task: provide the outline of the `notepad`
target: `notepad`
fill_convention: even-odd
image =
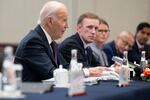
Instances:
[[[26,83],[22,83],[22,88],[21,86],[22,93],[38,93],[42,94],[40,93],[52,92],[53,90],[53,84],[49,84],[51,83],[47,84],[42,83],[30,82],[32,83],[28,82]]]

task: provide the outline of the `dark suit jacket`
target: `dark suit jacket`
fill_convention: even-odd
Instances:
[[[73,49],[77,49],[77,58],[78,62],[79,62],[83,63],[83,67],[94,67],[100,65],[100,62],[97,61],[92,53],[92,51],[90,48],[90,53],[89,53],[87,58],[86,56],[84,46],[82,40],[80,38],[78,33],[76,33],[76,34],[69,37],[62,42],[59,46],[59,51],[60,53],[66,61],[65,64],[63,61],[62,64],[68,68],[71,58],[71,50]]]
[[[18,63],[19,63],[23,65],[23,81],[39,81],[53,77],[53,70],[58,67],[54,60],[53,59],[51,55],[52,55],[52,53],[47,39],[43,31],[39,25],[35,28],[36,29],[30,31],[23,39],[18,46],[17,51],[16,49],[15,61],[13,62]]]
[[[132,48],[133,49],[129,51],[129,53],[128,60],[133,63],[134,63],[135,60],[136,62],[136,63],[140,64],[141,56],[141,52],[138,47],[137,43],[135,42]],[[144,49],[146,52],[145,57],[147,58],[145,59],[150,59],[150,56],[148,54],[148,45],[144,45]]]
[[[107,56],[109,66],[110,66],[115,63],[114,62],[112,59],[113,56],[117,56],[122,58],[122,54],[117,52],[116,48],[115,47],[115,41],[112,41],[104,45],[103,50],[106,54]]]
[[[128,54],[129,53],[128,59],[130,63],[131,61],[133,64],[135,60],[136,62],[136,63],[140,64],[141,56],[141,52],[139,48],[138,47],[137,43],[135,42],[132,48],[132,50],[129,50]],[[143,71],[143,69],[138,67],[136,67],[135,69],[134,67],[135,75],[135,79],[141,80],[141,77],[140,76]],[[146,52],[145,57],[147,58],[145,59],[150,59],[149,55],[148,54],[148,45],[144,45],[144,49]]]

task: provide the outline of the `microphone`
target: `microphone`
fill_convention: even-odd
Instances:
[[[120,64],[124,63],[123,62],[123,59],[117,56],[113,56],[112,60]],[[141,69],[140,65],[136,63],[129,62],[129,67],[134,69],[135,68],[137,67]]]
[[[120,64],[124,63],[123,62],[123,59],[119,57],[115,56],[113,56],[112,60]]]

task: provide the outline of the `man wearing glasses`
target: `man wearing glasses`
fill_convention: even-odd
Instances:
[[[140,64],[141,56],[141,51],[145,51],[146,53],[145,55],[146,59],[150,59],[150,55],[148,55],[148,47],[147,43],[150,37],[150,24],[146,22],[141,22],[143,23],[140,23],[137,27],[135,35],[135,42],[133,46],[132,50],[129,51],[129,55],[131,56],[128,57],[130,62],[135,62],[136,60],[136,63]],[[140,78],[140,73],[141,75],[142,70],[141,70],[137,68],[136,70],[135,68],[136,73],[136,77],[139,78]]]
[[[92,13],[88,12],[87,12],[83,14],[78,18],[77,25],[77,32],[64,40],[59,46],[59,50],[60,54],[65,60],[67,62],[62,61],[63,66],[66,66],[69,70],[69,65],[71,58],[71,51],[72,49],[76,49],[77,51],[77,61],[83,63],[83,67],[84,75],[87,76],[100,76],[104,70],[109,70],[108,68],[101,66],[101,64],[97,60],[92,53],[92,51],[90,47],[89,48],[89,44],[93,42],[95,38],[96,34],[97,31],[100,23],[100,20],[98,16]]]
[[[110,66],[115,63],[114,62],[112,59],[113,56],[117,56],[122,58],[123,56],[123,51],[127,51],[131,49],[134,43],[134,37],[132,33],[126,31],[122,31],[121,33],[116,36],[115,40],[114,40],[110,42],[103,46],[105,47],[103,49],[107,56],[108,60],[109,67]]]
[[[109,36],[109,32],[110,32],[108,23],[103,19],[101,19],[99,27],[97,32],[96,35],[95,41],[90,45],[93,51],[93,53],[97,60],[98,59],[99,60],[102,66],[108,66],[107,56],[106,55],[104,51],[102,50],[103,46],[107,40]]]

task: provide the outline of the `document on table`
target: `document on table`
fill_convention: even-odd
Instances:
[[[84,78],[85,85],[89,85],[98,84],[100,80],[119,80],[119,74],[113,71],[103,71],[102,75],[98,77],[90,77]]]
[[[98,77],[90,77],[84,78],[84,81],[85,85],[89,85],[98,84],[99,81],[102,80],[119,80],[119,74],[113,71],[103,71],[102,75]],[[43,83],[53,83],[54,85],[54,78],[50,78],[52,79],[43,80]]]

